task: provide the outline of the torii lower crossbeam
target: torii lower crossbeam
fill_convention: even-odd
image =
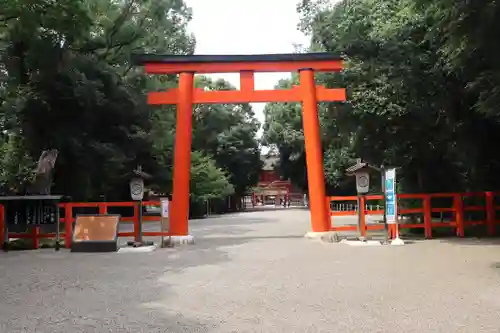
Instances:
[[[313,54],[285,54],[238,56],[178,56],[144,55],[135,57],[135,62],[140,65],[144,65],[147,74],[179,74],[179,87],[165,92],[153,92],[148,95],[148,103],[153,105],[166,104],[177,104],[175,149],[174,154],[173,191],[170,231],[173,235],[188,235],[190,172],[192,132],[192,104],[213,103],[284,102],[303,102],[303,121],[311,218],[311,227],[313,232],[328,232],[331,224],[325,193],[325,188],[320,130],[317,106],[318,102],[346,101],[346,89],[328,89],[322,86],[316,86],[314,75],[315,71],[340,71],[343,67],[342,61],[338,56],[327,53],[315,53]],[[227,73],[235,72],[240,74],[240,90],[226,91],[206,91],[194,88],[194,74],[199,73]],[[300,72],[300,85],[287,90],[255,90],[254,79],[254,72]]]

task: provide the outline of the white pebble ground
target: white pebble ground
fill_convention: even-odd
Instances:
[[[77,254],[47,250],[0,253],[0,333],[35,332],[41,333],[170,332],[207,332],[222,333],[237,332],[290,333],[323,332],[328,333],[361,332],[434,332],[457,333],[500,332],[500,247],[499,242],[450,239],[444,240],[420,241],[402,246],[353,247],[340,244],[323,243],[303,238],[308,228],[308,212],[304,210],[280,210],[234,214],[192,222],[191,229],[197,244],[158,250],[148,253],[118,254]]]

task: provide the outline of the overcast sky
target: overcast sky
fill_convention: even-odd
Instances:
[[[196,35],[196,54],[254,54],[277,53],[293,53],[295,44],[309,45],[308,40],[296,27],[299,21],[299,17],[296,11],[297,0],[184,0],[193,11],[193,18],[188,29]],[[256,89],[272,89],[278,80],[289,75],[288,73],[255,74]],[[239,79],[238,74],[219,74],[212,77],[223,77],[239,89]],[[260,123],[264,121],[262,110],[265,104],[252,104]]]

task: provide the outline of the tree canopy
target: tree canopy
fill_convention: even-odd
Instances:
[[[343,171],[359,157],[378,166],[400,166],[400,177],[404,191],[429,191],[433,192],[494,189],[499,187],[500,155],[495,152],[495,142],[499,140],[500,124],[497,111],[499,62],[495,54],[499,45],[493,34],[499,24],[499,5],[493,0],[464,1],[431,0],[345,0],[338,2],[322,0],[302,0],[297,8],[301,16],[300,28],[312,38],[309,50],[334,52],[344,56],[346,68],[342,73],[317,75],[318,82],[330,87],[348,87],[348,103],[320,105],[320,119],[322,123],[325,173],[330,192],[342,192],[355,190]],[[276,146],[282,154],[283,170],[299,184],[303,184],[305,169],[300,107],[295,104],[269,104],[266,108],[265,141]],[[295,82],[296,76],[277,84],[283,87]]]
[[[154,177],[151,186],[161,192],[171,192],[173,148],[175,135],[175,106],[150,107],[146,103],[146,92],[177,86],[177,76],[146,76],[142,69],[133,66],[130,60],[131,53],[190,54],[194,53],[195,39],[186,29],[191,17],[191,10],[180,0],[115,1],[111,0],[4,0],[0,17],[0,147],[3,157],[0,161],[0,183],[3,193],[22,193],[24,185],[31,180],[35,162],[43,149],[59,149],[59,156],[55,169],[53,192],[70,196],[75,200],[97,200],[103,195],[110,199],[129,199],[128,183],[131,172],[139,165]],[[212,198],[224,198],[230,194],[242,195],[256,183],[260,164],[256,135],[259,125],[250,106],[245,105],[201,105],[194,108],[194,120],[191,197],[193,201],[203,201]],[[235,89],[222,80],[214,82],[204,77],[197,77],[196,84],[207,89]]]

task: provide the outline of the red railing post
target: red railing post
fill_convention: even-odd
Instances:
[[[431,204],[431,200],[430,196],[425,196],[423,199],[423,205],[424,217],[423,215],[424,220],[425,236],[428,240],[432,238],[432,225]]]
[[[73,221],[72,204],[70,203],[65,203],[64,206],[64,210],[65,230],[65,248],[68,248],[67,249],[71,248],[72,236],[72,231],[73,227],[72,225]]]
[[[396,237],[396,224],[394,223],[390,224],[389,225],[389,238],[391,239],[395,239]]]
[[[106,215],[107,213],[107,204],[103,202],[98,204],[99,212],[100,215]]]
[[[5,210],[3,205],[0,205],[0,243],[3,245],[5,234]]]
[[[365,219],[366,215],[365,208],[365,197],[362,195],[361,194],[359,202],[358,211],[360,215],[360,229],[361,235],[362,237],[366,237],[366,223]]]
[[[139,218],[139,209],[138,205],[134,205],[133,226],[134,224],[134,238],[135,242],[139,242],[140,241],[139,232],[140,228],[139,223],[140,223]]]
[[[461,237],[465,237],[464,224],[463,203],[461,194],[455,194],[454,199],[454,206],[456,221],[456,230],[457,236]]]
[[[485,193],[485,197],[486,201],[485,203],[486,209],[486,221],[487,225],[488,233],[489,236],[493,236],[495,233],[495,218],[494,197],[494,193],[489,191]]]
[[[39,247],[39,241],[38,237],[39,233],[39,227],[32,227],[31,233],[32,243],[33,249],[38,249]]]
[[[326,201],[327,205],[326,206],[327,210],[327,214],[330,224],[330,229],[332,224],[332,222],[331,224],[332,220],[332,216],[331,212],[332,214],[331,205],[331,201],[329,196],[326,197]]]

